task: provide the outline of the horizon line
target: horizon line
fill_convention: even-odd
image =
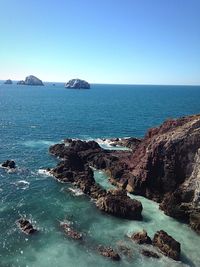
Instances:
[[[103,83],[99,82],[89,82],[90,84],[99,85],[128,85],[133,86],[138,85],[155,86],[200,86],[200,84],[171,84],[172,83],[168,84],[164,84],[148,83],[111,83],[107,82],[109,83],[101,82]],[[61,81],[57,82],[59,81],[41,81],[44,83],[61,83],[65,84],[67,82],[65,81],[66,82]],[[1,82],[4,82],[9,79],[0,79]],[[17,82],[19,81],[19,79],[17,80],[12,80],[11,78],[12,81]]]

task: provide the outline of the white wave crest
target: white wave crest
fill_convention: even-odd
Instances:
[[[20,180],[18,181],[9,183],[14,185],[19,189],[23,189],[24,190],[28,188],[30,184],[31,183],[25,180]]]
[[[73,193],[73,195],[77,196],[84,195],[84,194],[81,190],[77,188],[72,188],[70,187],[67,189]]]
[[[39,169],[38,172],[38,174],[48,176],[53,176],[53,174],[49,171],[45,169]]]

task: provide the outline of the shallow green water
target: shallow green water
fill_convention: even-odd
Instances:
[[[67,189],[73,186],[59,183],[51,177],[43,174],[33,174],[29,178],[30,186],[25,189],[15,188],[16,191],[20,190],[23,196],[19,199],[17,194],[12,193],[12,199],[6,196],[1,206],[1,233],[2,246],[0,250],[2,267],[13,266],[39,266],[43,267],[52,266],[84,266],[164,266],[183,266],[183,263],[178,263],[163,256],[159,260],[145,258],[139,253],[141,247],[130,241],[127,236],[134,232],[142,229],[146,229],[152,238],[156,230],[164,229],[181,243],[182,247],[182,261],[186,264],[192,266],[200,266],[200,261],[197,249],[200,239],[196,234],[185,225],[178,222],[164,215],[158,208],[158,204],[141,197],[135,197],[142,202],[144,209],[143,214],[144,218],[143,222],[125,220],[113,217],[102,213],[96,209],[94,203],[87,196],[83,195],[77,196]],[[122,261],[116,263],[102,257],[95,251],[99,244],[110,245],[117,249],[121,245],[129,246],[132,252],[132,257],[122,256]],[[13,220],[18,218],[19,214],[26,215],[39,228],[39,232],[33,236],[27,236],[20,232]],[[60,229],[59,222],[66,219],[74,222],[73,226],[84,234],[84,240],[80,242],[68,239]],[[107,189],[111,187],[107,181],[106,176],[102,171],[95,171],[95,177],[98,182]],[[34,193],[41,190],[36,201]]]

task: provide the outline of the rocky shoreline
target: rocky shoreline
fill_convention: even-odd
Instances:
[[[199,201],[200,197],[199,174],[200,122],[200,115],[195,115],[176,119],[171,119],[166,121],[159,127],[150,129],[143,139],[132,138],[120,139],[116,138],[109,141],[115,146],[127,146],[132,149],[128,151],[123,151],[107,150],[100,147],[97,142],[93,141],[88,142],[79,140],[66,139],[64,143],[51,146],[49,150],[51,154],[62,159],[56,168],[51,170],[52,174],[59,180],[63,182],[72,182],[85,193],[96,200],[97,207],[104,211],[119,217],[137,219],[141,219],[142,205],[135,201],[128,198],[125,191],[135,194],[141,195],[160,203],[160,207],[166,214],[179,220],[187,223],[198,233],[200,233],[200,208]],[[110,181],[120,189],[107,192],[103,189],[94,181],[93,172],[90,166],[106,171],[110,177]],[[129,203],[133,210],[132,215],[128,214],[126,208]]]
[[[51,146],[49,150],[51,154],[62,158],[62,161],[58,163],[57,167],[53,168],[51,172],[59,181],[64,182],[70,182],[82,190],[88,196],[95,200],[96,205],[100,210],[115,216],[128,219],[138,220],[142,220],[142,205],[139,201],[131,199],[132,198],[128,197],[126,191],[122,189],[110,190],[107,191],[100,186],[95,180],[93,170],[90,166],[91,164],[95,167],[98,167],[91,163],[97,154],[106,153],[110,154],[110,151],[106,151],[103,149],[94,141],[85,142],[80,140],[71,140],[69,139],[67,144],[67,140],[65,140],[65,144],[58,144]]]
[[[65,139],[63,143],[52,145],[49,149],[50,154],[60,159],[56,167],[47,170],[49,173],[55,177],[57,181],[64,183],[71,183],[92,200],[97,209],[106,214],[128,220],[143,220],[142,212],[143,208],[141,202],[129,196],[127,193],[137,194],[151,199],[160,203],[160,207],[168,215],[187,223],[198,233],[200,233],[199,181],[199,162],[200,134],[200,115],[196,115],[173,120],[169,120],[163,123],[160,127],[151,129],[147,133],[144,139],[132,138],[121,138],[103,139],[102,141],[108,143],[114,149],[104,149],[96,141],[86,141],[70,139]],[[181,244],[163,230],[157,229],[152,239],[150,238],[145,230],[139,232],[133,233],[129,237],[130,242],[134,242],[142,248],[140,252],[143,256],[158,259],[163,255],[177,261],[181,261]],[[130,256],[132,253],[126,242],[122,241],[126,244],[118,247],[112,243],[112,247],[108,246],[96,245],[95,251],[101,255],[115,261],[119,261],[123,255]],[[88,240],[86,234],[77,231],[72,222],[64,220],[60,222],[60,226],[66,237],[80,242]],[[94,173],[94,169],[104,170],[108,174],[110,182],[116,186],[116,188],[107,190],[95,181]],[[17,222],[18,228],[25,234],[30,235],[39,231],[31,224],[31,221],[21,217]],[[7,160],[0,165],[7,171],[16,170],[16,163],[12,160]],[[117,150],[117,147],[128,147],[128,150]]]

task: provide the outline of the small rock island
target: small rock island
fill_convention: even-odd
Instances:
[[[25,80],[26,81],[21,80],[18,82],[16,83],[19,85],[24,85],[39,86],[44,86],[43,82],[39,79],[36,77],[32,75],[30,75],[26,77]]]
[[[4,84],[12,84],[13,83],[11,79],[9,79],[5,81]]]
[[[74,89],[90,89],[90,84],[87,82],[83,80],[79,79],[73,79],[69,80],[65,85],[65,88]]]

